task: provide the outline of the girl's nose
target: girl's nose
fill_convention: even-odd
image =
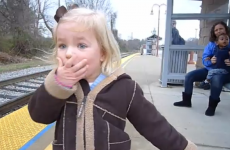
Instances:
[[[71,50],[67,50],[66,54],[66,58],[69,59],[72,57],[72,51]]]
[[[69,59],[71,58],[71,55],[66,55],[66,58]]]

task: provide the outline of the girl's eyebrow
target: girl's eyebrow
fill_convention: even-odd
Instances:
[[[80,37],[75,37],[75,39],[80,40],[86,40],[86,38],[82,36],[78,36]]]
[[[75,40],[86,40],[86,38],[82,36],[80,37],[74,37]],[[66,39],[67,38],[60,37],[56,39],[59,41],[65,41]]]
[[[74,37],[75,40],[85,40],[86,42],[90,42],[83,36],[77,36],[79,37]]]
[[[59,38],[61,37],[57,38],[57,41],[65,41],[65,38],[61,38],[63,37]]]
[[[83,36],[79,36],[77,37],[78,36],[74,37],[74,39],[75,41],[80,40],[86,40],[84,41],[89,42],[89,40],[88,40]],[[63,42],[66,41],[66,38],[62,37],[59,37],[58,36],[57,41],[61,42],[59,41]]]

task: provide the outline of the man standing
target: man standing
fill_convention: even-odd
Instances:
[[[180,58],[188,56],[188,52],[184,51],[180,51],[172,50],[174,51],[170,51],[170,63],[171,61],[169,68],[169,72],[172,73],[186,73],[186,68],[182,67],[187,65],[187,61],[185,62],[179,61]],[[174,45],[185,45],[185,40],[180,36],[179,32],[176,28],[176,21],[174,20],[172,20],[172,39],[171,44]],[[170,82],[178,84],[183,84],[184,81],[182,80],[175,79],[170,79]]]
[[[172,22],[172,45],[185,45],[185,41],[179,34],[179,32],[176,28],[176,22],[174,19]]]

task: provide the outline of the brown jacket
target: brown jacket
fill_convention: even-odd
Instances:
[[[56,121],[55,138],[53,144],[53,149],[56,150],[131,150],[131,141],[129,135],[124,132],[126,121],[126,117],[132,123],[138,132],[154,145],[161,150],[197,150],[196,146],[192,143],[186,140],[184,136],[177,132],[157,110],[153,104],[146,100],[141,89],[138,84],[134,81],[126,74],[119,70],[114,73],[105,79],[90,92],[88,82],[82,79],[73,89],[65,89],[57,84],[54,79],[55,69],[49,73],[44,84],[34,94],[29,103],[28,109],[32,119],[36,122],[47,124],[52,123]],[[81,116],[77,117],[82,100],[86,97],[86,104]]]

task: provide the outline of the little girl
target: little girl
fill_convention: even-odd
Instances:
[[[228,74],[230,71],[230,67],[226,66],[225,61],[226,59],[230,59],[230,48],[228,47],[229,41],[229,36],[227,34],[223,33],[216,38],[216,46],[214,50],[214,55],[211,55],[209,56],[205,59],[206,61],[211,59],[212,57],[216,57],[216,63],[212,65],[212,69],[209,70],[205,81],[201,83],[200,88],[202,88],[206,90],[210,89],[210,82],[213,76],[215,75]]]
[[[121,61],[119,47],[110,30],[108,29],[106,19],[102,14],[83,8],[78,8],[67,11],[60,19],[54,31],[54,38],[56,46],[54,51],[58,61],[58,67],[54,69],[47,76],[43,85],[38,89],[30,100],[28,108],[32,119],[36,122],[45,124],[49,124],[56,121],[56,126],[53,147],[54,150],[131,150],[131,141],[129,135],[124,131],[126,123],[126,118],[133,124],[137,131],[155,146],[162,150],[196,150],[197,148],[193,143],[189,141],[174,128],[167,121],[157,110],[153,104],[146,100],[140,87],[131,77],[123,72],[120,67]]]

